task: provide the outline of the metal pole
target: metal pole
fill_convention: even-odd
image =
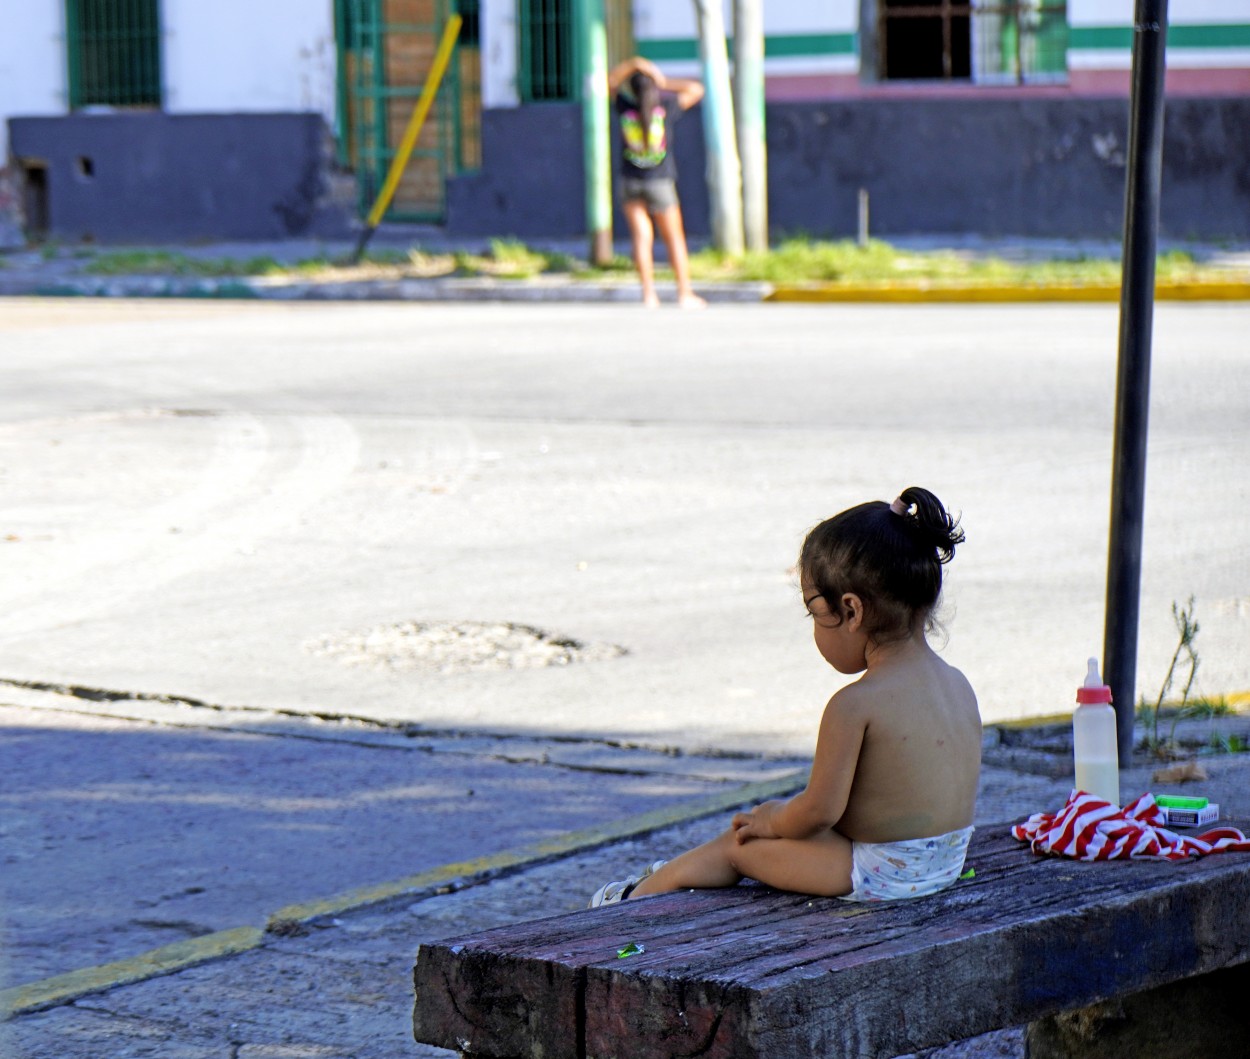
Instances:
[[[580,76],[583,130],[586,223],[590,238],[589,257],[591,264],[600,267],[608,266],[613,259],[610,141],[607,44],[604,0],[577,0],[576,12],[578,40],[576,53]]]
[[[733,89],[738,147],[742,166],[743,213],[746,247],[753,251],[768,251],[767,158],[764,100],[764,45],[763,0],[735,0],[733,11],[734,68]]]
[[[1128,765],[1132,755],[1145,485],[1146,452],[1157,228],[1161,185],[1167,0],[1136,0],[1122,273],[1122,282],[1104,650],[1104,679],[1112,689],[1117,717],[1120,767]]]
[[[705,88],[703,107],[703,125],[707,156],[707,177],[713,245],[721,251],[734,256],[742,255],[744,244],[741,192],[742,176],[736,143],[723,14],[720,0],[694,0],[698,19],[699,45]]]

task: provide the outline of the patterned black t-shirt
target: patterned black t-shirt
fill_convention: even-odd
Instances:
[[[650,137],[645,140],[643,134],[644,117],[640,112],[639,102],[626,87],[617,93],[616,106],[621,136],[621,176],[638,179],[676,179],[676,166],[672,151],[673,127],[683,111],[672,98],[662,98],[649,117]]]

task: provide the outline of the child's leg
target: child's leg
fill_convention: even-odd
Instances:
[[[690,888],[716,888],[736,885],[743,877],[748,877],[779,889],[822,896],[840,896],[851,892],[852,843],[834,830],[829,830],[807,839],[755,839],[739,845],[732,829],[706,843],[673,859],[642,881],[631,893],[631,897]]]
[[[660,304],[654,283],[654,229],[646,204],[642,199],[629,199],[622,204],[622,210],[630,229],[635,265],[640,279],[644,305],[654,308]]]
[[[705,305],[705,301],[694,292],[691,281],[689,258],[682,213],[679,205],[674,205],[656,213],[654,217],[656,225],[667,248],[671,265],[674,271],[677,286],[678,300],[683,307],[695,308]]]

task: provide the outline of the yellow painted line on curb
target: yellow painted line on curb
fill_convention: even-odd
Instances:
[[[356,909],[401,897],[408,897],[464,879],[479,879],[524,866],[530,866],[730,809],[742,804],[759,802],[801,788],[807,781],[807,771],[800,771],[772,780],[749,784],[692,801],[630,817],[613,824],[575,831],[497,854],[442,866],[394,882],[349,891],[325,900],[287,906],[270,917],[270,923],[285,921],[303,922]]]
[[[265,933],[258,928],[240,927],[166,945],[128,959],[78,970],[0,992],[0,1020],[64,1003],[86,995],[168,974],[207,961],[243,952],[256,947]]]
[[[931,303],[938,302],[967,303],[1057,302],[1119,302],[1120,284],[1009,286],[954,286],[911,284],[858,285],[829,284],[816,286],[778,286],[763,299],[769,302],[812,303],[847,302]],[[1159,284],[1154,292],[1156,301],[1250,301],[1250,282],[1229,282],[1225,283]]]
[[[285,906],[269,917],[267,929],[348,912],[399,898],[413,899],[456,883],[467,884],[668,827],[796,791],[806,784],[808,773],[803,770],[765,781],[755,782],[679,804],[629,817],[608,825],[571,832],[497,854],[444,865],[388,883],[350,890],[327,899]],[[71,972],[0,991],[0,1020],[68,1003],[83,996],[169,974],[210,961],[239,954],[260,947],[267,931],[252,927],[238,927],[163,946],[131,958]]]

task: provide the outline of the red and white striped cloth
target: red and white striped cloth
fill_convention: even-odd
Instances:
[[[1240,830],[1230,827],[1216,827],[1196,837],[1183,836],[1162,826],[1164,815],[1149,792],[1121,808],[1085,792],[1073,790],[1064,808],[1057,813],[1036,813],[1010,830],[1016,839],[1029,843],[1034,853],[1068,857],[1088,861],[1128,858],[1179,860],[1224,851],[1250,852],[1250,842]]]

